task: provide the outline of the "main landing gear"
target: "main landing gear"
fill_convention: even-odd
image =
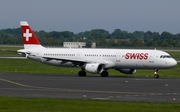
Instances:
[[[85,77],[86,76],[86,72],[83,70],[82,70],[78,72],[78,75],[82,77],[82,76]]]
[[[106,70],[101,73],[101,77],[108,77],[108,75],[109,75],[107,71]]]
[[[82,70],[78,72],[78,75],[81,77],[85,77],[86,76],[86,72],[83,70]],[[107,71],[106,70],[101,73],[101,77],[108,77],[108,75],[109,75]]]
[[[155,69],[154,72],[154,78],[158,79],[159,77],[158,73],[158,69]]]

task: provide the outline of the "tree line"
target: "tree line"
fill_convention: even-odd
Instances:
[[[148,32],[140,31],[128,32],[120,29],[116,29],[111,33],[103,29],[92,29],[94,30],[77,33],[76,34],[72,32],[68,31],[55,31],[47,32],[42,30],[40,31],[34,31],[35,33],[42,45],[47,46],[63,46],[63,42],[86,42],[86,47],[91,47],[91,42],[96,42],[96,46],[99,47],[118,47],[116,48],[123,47],[154,47],[159,48],[157,47],[174,48],[180,48],[180,33],[176,34],[174,34],[165,31],[160,34],[159,32],[155,32],[147,31]],[[0,44],[3,45],[22,45],[21,33],[21,29],[19,28],[9,28],[7,29],[1,29],[0,32]]]

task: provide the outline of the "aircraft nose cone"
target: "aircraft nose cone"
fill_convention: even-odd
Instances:
[[[169,64],[172,68],[173,67],[177,65],[177,61],[173,59],[173,61],[172,59]]]

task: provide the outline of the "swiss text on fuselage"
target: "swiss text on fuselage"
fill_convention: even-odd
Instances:
[[[126,52],[125,59],[134,59],[143,60],[147,60],[148,58],[148,53],[127,53]]]

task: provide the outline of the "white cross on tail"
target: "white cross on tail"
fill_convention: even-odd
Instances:
[[[28,30],[27,28],[25,33],[23,33],[23,35],[26,39],[26,41],[29,41],[29,38],[32,37],[32,33],[29,33],[29,28]]]

